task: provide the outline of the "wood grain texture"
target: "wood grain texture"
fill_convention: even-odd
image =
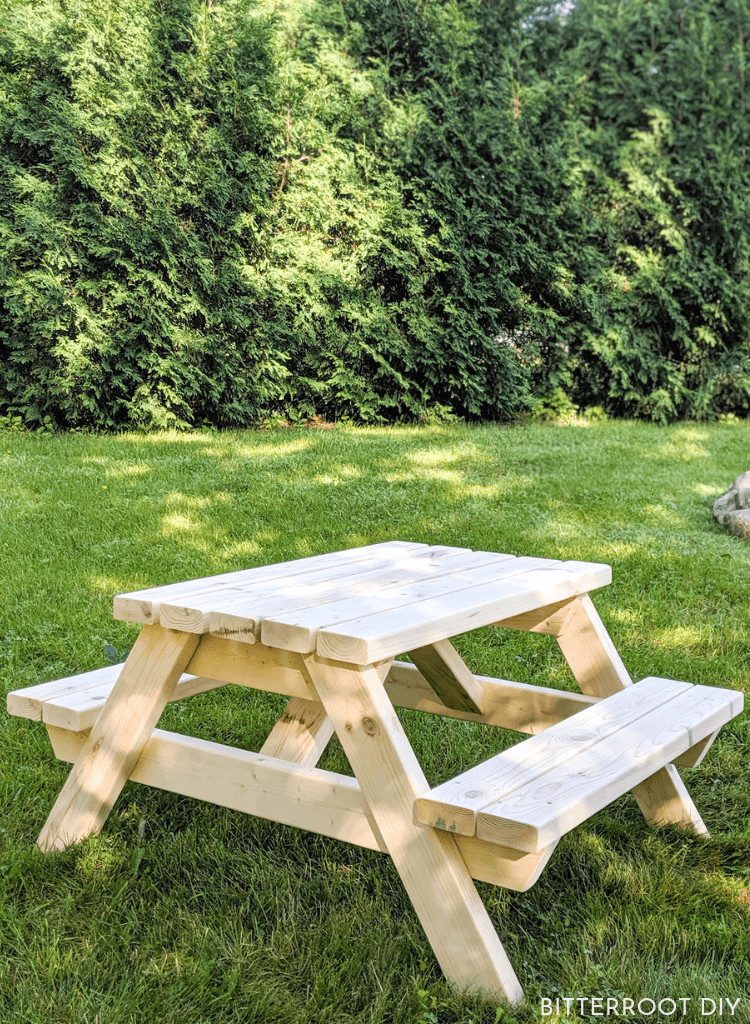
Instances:
[[[599,698],[483,676],[475,676],[483,693],[484,712],[480,714],[447,708],[415,665],[394,661],[384,685],[394,706],[535,734],[596,702]],[[183,674],[170,697],[171,702],[187,699],[191,695],[233,683],[312,700],[316,698],[299,666],[297,655],[257,645],[249,655],[247,646],[205,636],[190,663],[221,673],[221,679]],[[92,728],[106,701],[122,666],[118,665],[16,691],[8,696],[10,713],[74,731]]]
[[[531,610],[521,615],[514,615],[492,624],[499,627],[535,632],[557,636],[562,628],[572,601],[578,600],[578,598],[572,598]]]
[[[557,642],[582,692],[601,697],[607,697],[632,684],[632,680],[613,644],[588,594],[584,594],[558,613],[559,618],[556,624],[558,631],[556,636]]]
[[[715,731],[698,742],[684,753],[679,756],[674,758],[672,763],[677,766],[684,767],[695,767],[699,766],[705,757],[708,751],[718,736],[721,726],[715,730]]]
[[[482,714],[482,685],[468,668],[449,640],[445,639],[410,651],[409,656],[435,692],[448,708]]]
[[[8,713],[78,732],[91,728],[98,717],[122,669],[122,664],[117,664],[63,679],[26,688],[8,695]],[[191,696],[224,686],[221,680],[182,674],[169,700],[173,702],[184,700]],[[29,697],[29,691],[34,691],[33,697]]]
[[[546,559],[519,558],[476,551],[472,557],[463,559],[461,571],[442,574],[440,578],[389,588],[385,591],[363,594],[354,601],[346,599],[326,605],[323,616],[316,607],[288,613],[278,620],[271,616],[263,620],[261,635],[264,644],[308,654],[315,650],[319,633],[323,628],[330,630],[338,623],[350,623],[360,617],[366,620],[377,615],[401,609],[430,597],[450,599],[450,595],[483,583],[495,583],[525,573],[531,569],[558,564]],[[446,636],[455,635],[457,631],[447,631]],[[409,648],[405,646],[400,653]]]
[[[44,850],[62,849],[92,833],[100,830],[139,757],[198,642],[198,638],[191,634],[173,633],[155,625],[144,627],[129,656],[114,687],[39,836],[38,845]]]
[[[333,734],[333,727],[323,707],[319,702],[293,697],[288,703],[282,716],[276,723],[260,750],[260,754],[309,767],[314,767],[324,752],[327,744]]]
[[[273,581],[291,574],[367,561],[385,556],[397,557],[405,551],[414,551],[426,548],[426,544],[397,541],[390,541],[377,544],[336,552],[321,554],[291,561],[221,574],[207,578],[152,587],[142,590],[118,595],[114,598],[113,612],[116,619],[148,624],[157,623],[162,602],[178,599],[188,594],[197,594],[219,589],[223,587],[252,586],[260,583]]]
[[[205,599],[195,603],[195,629],[250,643],[260,640],[262,623],[267,619],[284,618],[298,612],[311,612],[320,618],[328,615],[327,606],[338,605],[343,601],[356,603],[362,595],[386,593],[392,588],[452,574],[471,566],[508,560],[510,556],[443,547],[433,547],[415,552],[409,552],[387,563],[371,563],[342,567],[334,574],[317,582],[317,574],[285,580],[275,589],[258,588],[222,601]],[[163,605],[161,613],[163,624],[170,608]],[[192,610],[182,609],[185,615],[193,615]]]
[[[368,665],[358,669],[309,655],[303,660],[358,780],[364,796],[443,971],[460,988],[476,987],[514,1004],[521,1001],[523,992],[478,894],[453,837],[433,829],[422,828],[413,821],[413,805],[416,797],[427,789],[425,778],[374,667]]]
[[[252,645],[204,634],[188,666],[188,671],[195,674],[220,679],[227,683],[279,693],[291,697],[299,697],[314,701],[318,700],[316,692],[302,671],[303,666],[298,654],[278,650],[261,645]]]
[[[534,852],[539,851],[640,783],[692,746],[695,741],[710,734],[742,711],[742,694],[724,689],[697,686],[674,697],[657,709],[620,728],[556,767],[524,783],[478,813],[477,837]],[[597,708],[603,711],[619,694],[609,698]],[[627,692],[639,689],[640,684]]]
[[[563,772],[566,762],[577,760],[583,752],[594,750],[605,740],[622,732],[630,725],[654,710],[668,707],[669,700],[691,690],[690,684],[668,680],[646,679],[636,687],[628,688],[533,737],[515,745],[438,786],[416,801],[415,813],[420,822],[463,835],[475,835],[478,813],[501,800],[509,800],[516,791],[541,779],[543,789],[553,791],[555,779]],[[517,848],[529,849],[528,844]],[[503,845],[514,846],[510,841]]]
[[[574,602],[558,636],[557,641],[583,694],[605,697],[633,684],[632,680],[613,644],[589,596],[584,594],[579,601]],[[708,831],[674,766],[666,766],[648,780],[633,788],[633,794],[646,820],[653,824],[672,824],[690,829],[701,835],[709,835]]]
[[[159,620],[163,626],[198,633],[208,632],[211,614],[227,614],[247,622],[242,631],[248,634],[247,642],[252,642],[257,630],[253,623],[259,624],[265,615],[290,610],[313,607],[370,589],[378,589],[396,584],[403,579],[419,579],[440,574],[443,563],[473,557],[470,550],[440,546],[412,550],[407,547],[388,551],[382,557],[369,557],[365,560],[331,560],[329,564],[317,569],[303,567],[296,571],[294,563],[289,563],[286,574],[259,581],[249,580],[197,592],[162,601],[159,612]],[[245,638],[231,633],[232,640]]]
[[[577,564],[570,572],[563,563],[556,567],[533,570],[520,575],[433,596],[431,585],[426,583],[421,593],[415,593],[414,603],[321,629],[318,634],[316,649],[321,656],[354,664],[364,664],[490,624],[501,619],[575,596],[594,587],[606,585],[611,579],[611,567],[590,562],[586,569]]]

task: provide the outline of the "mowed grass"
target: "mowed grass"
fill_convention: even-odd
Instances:
[[[432,1024],[542,1021],[541,999],[567,996],[689,999],[686,1015],[628,1014],[627,1021],[701,1020],[701,999],[739,999],[732,1021],[750,1021],[750,717],[746,714],[724,728],[701,768],[681,770],[713,837],[707,841],[677,830],[648,828],[629,794],[563,838],[538,884],[522,895],[479,884],[485,904],[526,992],[526,1004],[507,1013],[476,995],[463,996],[445,982],[392,864],[386,856],[129,782],[101,833],[58,855],[41,855],[34,843],[69,769],[54,758],[42,724],[0,716],[0,1021],[4,1024],[225,1024]],[[747,690],[750,686],[749,546],[714,525],[711,503],[750,462],[750,425],[745,424],[654,426],[626,422],[559,427],[451,427],[96,436],[0,434],[1,678],[6,691],[101,666],[106,643],[126,653],[139,627],[112,620],[114,593],[396,538],[613,565],[613,585],[594,593],[595,604],[633,678],[655,675]],[[285,704],[283,697],[228,687],[167,708],[163,727],[257,750]],[[552,638],[487,628],[455,642],[478,673],[572,689],[576,686]],[[399,712],[430,783],[452,776],[520,737],[455,721]],[[320,766],[350,772],[335,739]]]

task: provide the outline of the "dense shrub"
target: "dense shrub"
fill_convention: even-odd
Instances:
[[[0,412],[65,425],[251,424],[270,412],[318,413],[370,421],[417,418],[429,407],[471,417],[505,418],[546,397],[659,420],[745,411],[750,407],[747,128],[744,41],[750,34],[747,0],[578,0],[574,7],[509,0],[290,0],[284,6],[252,0],[3,0],[0,52]]]
[[[62,4],[56,0],[30,5],[22,1],[12,4],[0,38],[1,97],[0,102],[0,404],[32,421],[49,414],[59,423],[112,427],[122,423],[243,422],[256,407],[281,392],[286,371],[275,347],[253,332],[259,299],[241,271],[254,242],[271,171],[273,127],[269,113],[274,73],[270,25],[240,0],[211,10],[190,0],[161,5],[124,0]]]

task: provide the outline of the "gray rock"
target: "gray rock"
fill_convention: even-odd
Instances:
[[[729,512],[725,514],[724,524],[733,535],[745,539],[750,539],[750,509],[743,509]]]
[[[718,523],[727,526],[734,535],[750,539],[750,471],[746,471],[737,477],[726,494],[717,499],[713,506],[713,514]]]

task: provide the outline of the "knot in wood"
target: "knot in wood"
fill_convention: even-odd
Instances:
[[[352,731],[352,725],[350,722],[346,722],[345,725],[345,729],[348,731]]]
[[[483,791],[479,790],[469,790],[464,793],[465,798],[476,798],[480,797],[484,795]]]
[[[362,720],[362,726],[364,730],[368,735],[373,736],[377,735],[380,731],[376,720],[369,717],[364,717]]]

